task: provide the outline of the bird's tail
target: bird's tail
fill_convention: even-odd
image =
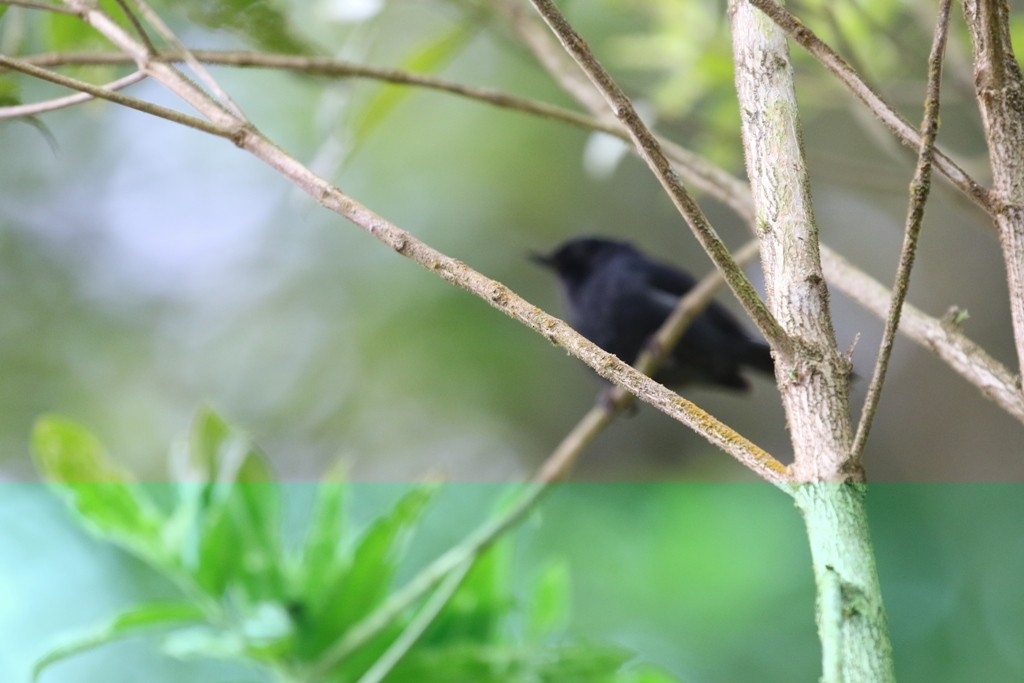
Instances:
[[[774,375],[774,363],[771,355],[770,348],[767,344],[751,341],[744,350],[742,357],[742,364],[746,366],[770,375]]]

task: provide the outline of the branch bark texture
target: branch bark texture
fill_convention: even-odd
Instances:
[[[852,439],[848,407],[849,361],[838,352],[830,316],[828,292],[821,270],[817,231],[814,221],[785,34],[760,12],[745,2],[732,2],[731,9],[736,80],[740,107],[746,163],[756,210],[756,231],[760,239],[768,305],[795,344],[792,354],[776,353],[776,371],[794,447],[793,473],[797,481],[842,481],[861,474],[847,471]]]
[[[1009,3],[999,0],[964,0],[963,7],[973,46],[975,88],[986,136],[994,182],[991,192],[995,208],[994,217],[999,234],[1007,274],[1014,335],[1020,371],[1024,375],[1024,76],[1014,54],[1009,32]]]
[[[753,195],[769,306],[795,343],[793,355],[776,355],[776,370],[794,447],[793,473],[799,484],[794,495],[806,525],[818,593],[817,621],[822,648],[823,683],[894,682],[891,647],[864,506],[861,469],[851,469],[851,427],[848,408],[849,361],[838,352],[830,319],[828,294],[823,275],[801,139],[798,113],[785,33],[746,0],[732,0],[729,5],[732,24],[735,69],[747,168]]]

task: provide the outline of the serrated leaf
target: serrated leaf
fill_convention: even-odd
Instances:
[[[156,506],[122,469],[111,460],[99,440],[81,425],[60,417],[46,416],[37,420],[33,433],[33,458],[37,468],[65,499],[84,526],[96,535],[118,544],[159,565],[167,564],[169,558],[163,548],[161,529],[165,519]]]
[[[32,672],[32,680],[36,681],[47,667],[72,656],[121,639],[159,628],[168,628],[185,623],[202,621],[204,616],[201,610],[193,604],[182,602],[150,603],[131,608],[89,632],[74,638],[62,645],[49,651],[35,663]]]

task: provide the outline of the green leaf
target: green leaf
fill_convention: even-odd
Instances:
[[[0,78],[0,106],[11,106],[21,104],[21,100],[19,83],[9,76],[3,75]]]
[[[37,468],[65,499],[85,527],[94,534],[125,547],[148,561],[165,566],[169,560],[161,539],[161,529],[165,519],[151,499],[107,455],[104,448],[97,438],[81,425],[57,416],[45,416],[37,420],[33,433],[33,457]]]
[[[409,531],[419,520],[438,488],[435,484],[417,486],[405,494],[390,511],[375,521],[360,538],[345,569],[331,583],[304,586],[303,604],[308,607],[308,619],[303,621],[309,635],[307,646],[311,654],[316,654],[381,604],[390,591],[397,563]]]
[[[294,632],[293,622],[284,608],[278,604],[264,603],[257,606],[229,628],[216,627],[209,624],[203,624],[171,633],[165,638],[161,648],[164,653],[179,659],[201,659],[206,658],[248,662],[255,661],[270,665],[286,660],[290,654]]]
[[[513,604],[510,575],[511,557],[511,544],[501,539],[478,557],[457,590],[421,639],[422,644],[462,641],[466,642],[491,643],[498,637],[503,622]]]
[[[340,554],[340,549],[345,540],[345,506],[347,489],[345,483],[338,481],[323,481],[318,484],[316,499],[306,539],[300,558],[298,584],[306,586],[321,586],[330,585],[337,577],[346,561]]]
[[[264,457],[245,433],[234,429],[209,409],[203,409],[196,416],[183,458],[189,481],[179,486],[180,501],[172,522],[173,536],[178,539],[182,564],[191,571],[198,584],[212,595],[220,597],[231,585],[241,589],[241,596],[253,604],[265,601],[283,601],[285,597],[280,532],[280,492]]]
[[[316,47],[294,31],[284,4],[273,0],[263,0],[256,2],[249,0],[176,0],[164,3],[168,9],[184,8],[189,19],[204,26],[219,30],[228,30],[240,35],[256,46],[266,51],[281,52],[293,54],[312,54],[318,52]]]
[[[554,648],[534,649],[503,645],[484,646],[477,644],[455,643],[446,647],[416,649],[398,665],[387,679],[388,683],[412,683],[418,681],[444,681],[448,683],[617,683],[630,680],[621,677],[623,665],[634,656],[629,651],[618,647],[586,644]]]
[[[456,25],[451,29],[411,50],[405,59],[401,61],[398,68],[417,74],[433,74],[460,53],[473,35],[471,22],[464,22]],[[416,90],[407,86],[380,84],[375,92],[354,116],[354,139],[357,146],[367,139],[386,118],[391,113]]]
[[[649,665],[640,665],[619,673],[615,679],[615,683],[678,683],[679,679],[672,676],[661,670]]]
[[[244,432],[232,429],[225,421],[209,408],[202,408],[193,421],[186,458],[187,478],[200,481],[239,482],[273,482],[273,476],[264,457]]]
[[[204,618],[202,611],[194,604],[182,602],[147,603],[131,608],[91,631],[76,637],[48,652],[35,663],[32,672],[32,681],[37,680],[44,670],[53,664],[67,658],[117,640],[133,636],[159,628],[167,628],[190,622],[201,622]]]
[[[550,562],[545,566],[535,582],[529,607],[526,627],[528,637],[536,641],[566,626],[569,618],[570,586],[568,565],[564,562]]]

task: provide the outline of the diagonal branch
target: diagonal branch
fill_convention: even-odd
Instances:
[[[248,120],[242,110],[222,88],[202,64],[181,42],[174,33],[152,9],[144,0],[131,0],[149,24],[175,49],[181,54],[183,60],[202,83],[206,85],[222,104],[227,108],[239,119],[244,121]],[[144,32],[140,31],[144,37]]]
[[[28,9],[35,9],[63,14],[73,15],[77,13],[72,9],[43,0],[4,0],[3,4],[21,7]]]
[[[95,85],[34,66],[23,61],[0,55],[0,68],[6,68],[79,91],[94,97],[110,101],[114,103],[221,137],[233,139],[235,131],[230,128],[219,125],[143,100],[125,95],[103,87]]]
[[[943,58],[947,35],[951,0],[942,0],[928,64],[928,79],[923,121],[921,127],[921,145],[914,175],[910,185],[910,198],[904,236],[889,309],[876,363],[855,436],[852,452],[855,459],[860,459],[877,409],[903,306],[907,292],[926,204],[930,190],[932,164],[939,124],[940,94]]]
[[[954,371],[978,389],[982,394],[1024,424],[1024,399],[1018,379],[1002,364],[988,354],[985,350],[965,336],[953,316],[940,320],[926,314],[909,303],[904,303],[899,330],[919,345],[933,352]],[[837,253],[822,246],[823,269],[828,280],[852,299],[879,317],[887,315],[892,294],[887,288],[851,264]]]
[[[629,133],[637,152],[655,175],[677,209],[687,222],[693,232],[763,335],[777,354],[789,355],[793,350],[791,340],[762,301],[745,275],[739,268],[696,202],[686,189],[663,151],[659,142],[637,113],[632,103],[610,75],[600,64],[586,43],[565,18],[551,0],[530,0],[565,48],[584,72]]]
[[[86,92],[79,92],[71,95],[35,103],[0,107],[0,120],[30,117],[72,106],[94,99],[97,96]],[[135,71],[128,75],[96,88],[111,92],[117,91],[139,82],[145,78],[145,74]],[[82,85],[81,81],[76,81],[77,85]]]

